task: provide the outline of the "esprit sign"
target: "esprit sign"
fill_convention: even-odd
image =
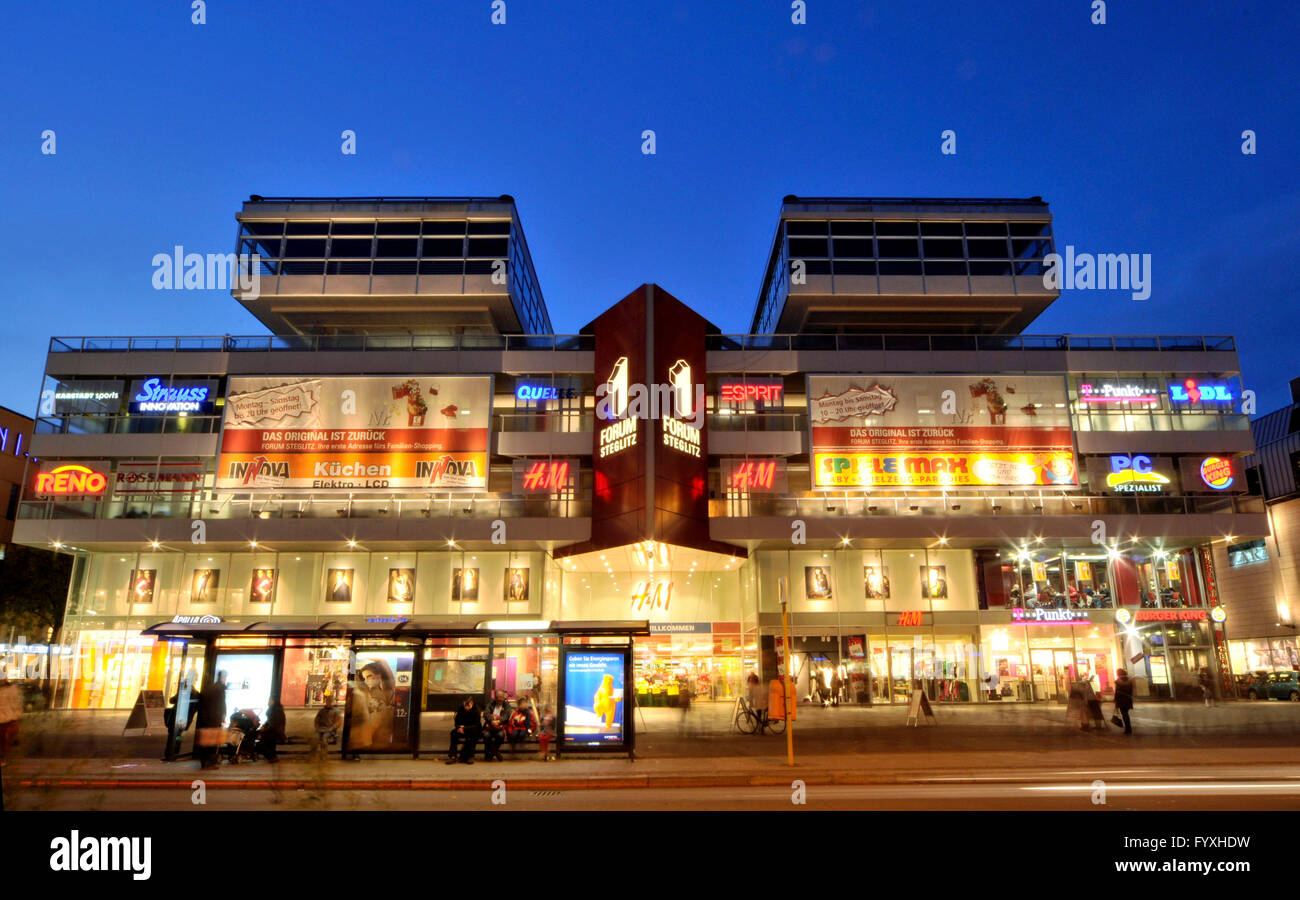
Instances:
[[[35,477],[35,493],[41,495],[83,496],[88,495],[102,495],[108,484],[107,463],[60,463],[46,471],[38,472]]]
[[[719,384],[719,402],[741,405],[748,404],[760,404],[764,406],[781,406],[784,398],[784,385],[780,379],[765,379],[761,380],[732,381],[724,380]]]

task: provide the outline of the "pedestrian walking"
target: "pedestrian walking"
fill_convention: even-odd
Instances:
[[[218,755],[223,739],[223,731],[226,719],[226,671],[219,671],[214,682],[202,692],[199,707],[196,739],[202,768],[216,768],[218,764]]]
[[[22,714],[22,697],[18,685],[8,680],[7,675],[0,673],[0,763],[6,762],[10,749],[17,739],[20,719]]]
[[[683,680],[681,684],[678,699],[678,704],[681,711],[680,726],[680,733],[684,735],[688,733],[688,727],[687,718],[690,711],[692,696],[691,688],[689,681]]]
[[[1213,685],[1211,676],[1207,667],[1202,667],[1199,672],[1199,681],[1203,694],[1205,704],[1208,708],[1213,705]]]
[[[1118,725],[1122,724],[1126,735],[1132,735],[1130,712],[1134,705],[1133,694],[1133,683],[1126,670],[1122,668],[1117,670],[1114,704],[1117,715],[1112,717],[1112,723]],[[1118,717],[1122,721],[1115,721]]]

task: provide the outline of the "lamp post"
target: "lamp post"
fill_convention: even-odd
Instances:
[[[789,766],[794,767],[793,735],[794,719],[790,705],[790,699],[793,695],[790,683],[790,674],[791,650],[788,621],[788,583],[784,577],[778,580],[779,600],[782,616],[783,645],[784,649],[784,662],[782,668],[782,703],[786,721],[787,749],[787,761]]]

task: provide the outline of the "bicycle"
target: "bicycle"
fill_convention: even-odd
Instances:
[[[774,734],[784,733],[786,726],[786,719],[767,719],[760,724],[760,718],[757,712],[742,695],[737,697],[733,727],[742,734],[751,734],[769,731]]]

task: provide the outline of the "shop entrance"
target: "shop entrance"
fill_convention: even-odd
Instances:
[[[1077,679],[1078,673],[1074,652],[1066,649],[1031,649],[1030,653],[1034,687],[1035,699],[1063,702],[1068,698],[1071,683]]]

